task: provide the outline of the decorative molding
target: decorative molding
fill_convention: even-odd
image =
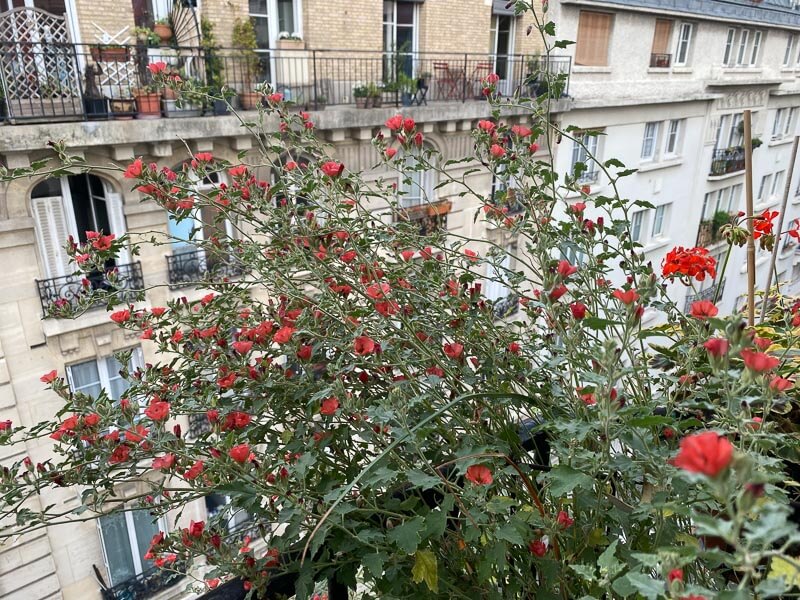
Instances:
[[[725,95],[718,100],[718,109],[730,109],[754,107],[758,107],[763,106],[766,102],[769,94],[768,90],[738,90]]]
[[[154,157],[158,157],[162,158],[171,157],[173,153],[172,148],[172,142],[157,142],[150,144],[150,149],[151,153]]]

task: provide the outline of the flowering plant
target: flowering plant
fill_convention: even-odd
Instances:
[[[253,591],[311,596],[320,581],[361,589],[364,598],[453,597],[749,598],[781,595],[798,582],[797,528],[791,518],[798,456],[793,420],[797,306],[777,302],[766,328],[747,330],[738,316],[720,317],[712,301],[682,314],[668,295],[668,277],[684,282],[718,276],[716,262],[701,249],[674,249],[658,276],[630,237],[627,200],[581,189],[581,167],[561,180],[528,140],[570,133],[553,129],[546,102],[514,99],[533,115],[532,127],[508,126],[495,75],[484,84],[492,115],[473,131],[477,155],[496,176],[515,176],[519,213],[499,208],[442,167],[435,150],[414,153],[415,161],[394,161],[393,147],[409,153],[422,145],[422,133],[412,119],[398,115],[385,123],[392,137],[375,136],[376,157],[400,178],[435,168],[467,211],[516,240],[515,248],[419,228],[413,220],[380,218],[372,209],[378,200],[399,211],[396,188],[381,181],[371,184],[328,155],[307,115],[291,113],[280,97],[261,108],[263,152],[232,164],[207,153],[195,154],[178,172],[137,159],[124,168],[124,176],[143,196],[181,221],[197,208],[215,211],[217,232],[196,242],[210,261],[237,263],[239,277],[200,280],[207,292],[154,307],[144,294],[133,304],[119,305],[114,288],[88,290],[76,305],[53,308],[58,316],[106,301],[112,322],[141,338],[152,361],[121,376],[131,384],[120,400],[74,391],[56,371],[41,378],[64,402],[56,420],[26,427],[0,421],[0,444],[24,444],[53,438],[54,458],[36,465],[24,458],[2,469],[3,537],[134,507],[168,518],[170,527],[153,538],[146,556],[165,569],[195,562],[190,574],[208,589],[237,576]],[[68,247],[79,271],[88,274],[104,268],[122,246],[170,242],[98,233],[86,245]],[[25,501],[54,487],[83,486],[78,509],[47,504],[30,508]],[[183,510],[210,494],[225,494],[232,501],[208,521],[186,521]],[[597,165],[614,189],[625,167],[613,159]],[[229,180],[199,194],[191,183],[224,172]],[[245,537],[231,534],[227,523],[245,514],[253,525]],[[505,287],[508,297],[492,301],[483,293],[486,280]],[[277,175],[273,185],[258,176],[266,167]],[[5,179],[30,175],[25,169],[2,173]]]

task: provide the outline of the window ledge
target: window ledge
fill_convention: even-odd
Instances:
[[[748,66],[742,65],[744,66],[740,66],[722,67],[722,74],[760,74],[764,71],[761,67],[756,67]]]
[[[683,163],[683,157],[676,157],[655,162],[653,161],[649,161],[645,163],[642,163],[637,172],[646,172],[678,166]]]
[[[684,66],[674,66],[671,71],[675,74],[689,74],[693,73],[693,69],[692,67]]]
[[[771,196],[767,201],[760,203],[755,204],[753,208],[754,214],[762,212],[767,209],[774,207],[779,204],[780,200],[779,196]]]
[[[786,135],[777,138],[771,139],[767,144],[769,147],[778,146],[790,143],[793,141],[794,137],[790,135]]]
[[[664,236],[660,236],[650,240],[645,244],[643,246],[643,253],[649,253],[662,248],[670,244],[671,242],[671,238]]]
[[[667,74],[671,73],[671,68],[667,67],[648,67],[647,72],[647,73],[654,74]]]
[[[728,179],[735,177],[744,175],[745,171],[744,169],[721,175],[708,175],[708,181],[718,181]]]
[[[613,69],[609,66],[585,66],[575,65],[571,68],[573,73],[611,73]]]
[[[755,263],[756,267],[762,266],[764,264],[769,260],[771,256],[771,252],[765,254],[757,259]],[[747,271],[747,263],[745,262],[740,269],[740,274],[745,274]]]

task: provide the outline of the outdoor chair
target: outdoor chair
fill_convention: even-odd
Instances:
[[[461,98],[463,91],[462,87],[463,81],[465,75],[462,68],[451,66],[447,61],[435,61],[433,64],[434,72],[434,76],[437,86],[437,96],[441,99],[452,100]]]

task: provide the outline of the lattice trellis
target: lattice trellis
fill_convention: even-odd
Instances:
[[[79,72],[66,18],[33,8],[17,8],[0,14],[0,65],[8,98],[67,98],[80,97]]]
[[[132,95],[132,88],[136,87],[137,75],[137,69],[134,61],[132,58],[127,61],[97,61],[102,69],[99,84],[102,92],[104,96],[112,98],[130,98]]]

